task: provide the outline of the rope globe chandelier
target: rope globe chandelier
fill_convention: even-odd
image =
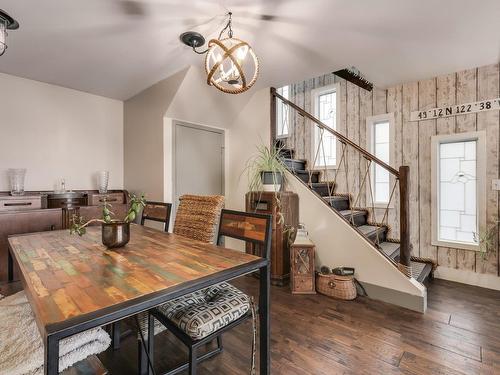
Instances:
[[[0,8],[0,57],[4,54],[7,49],[7,44],[6,40],[8,35],[7,30],[15,30],[19,28],[19,23],[8,14]]]
[[[217,39],[211,39],[208,43],[208,48],[203,51],[198,51],[197,48],[205,45],[205,39],[201,34],[191,31],[181,34],[180,38],[183,43],[191,47],[196,54],[206,54],[205,63],[205,69],[207,76],[207,84],[213,86],[224,93],[235,94],[243,93],[252,87],[256,81],[259,73],[259,61],[252,48],[248,43],[233,36],[232,23],[232,12],[227,13],[228,20],[225,26],[221,31]]]

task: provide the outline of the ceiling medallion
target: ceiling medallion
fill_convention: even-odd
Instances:
[[[211,39],[208,43],[208,49],[201,51],[197,51],[196,48],[205,45],[205,38],[199,33],[190,31],[183,33],[180,37],[181,41],[188,46],[192,47],[193,51],[199,54],[206,54],[205,64],[205,68],[207,75],[207,83],[215,87],[222,92],[233,94],[238,94],[246,91],[253,86],[257,79],[259,71],[259,64],[258,59],[250,45],[246,42],[240,39],[233,37],[232,22],[232,13],[229,11],[227,24],[221,31],[217,39]],[[226,36],[223,35],[227,32]]]
[[[0,8],[0,57],[4,54],[7,48],[6,39],[8,35],[7,30],[15,30],[19,28],[19,23],[4,11]]]

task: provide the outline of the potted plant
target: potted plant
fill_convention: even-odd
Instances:
[[[474,232],[473,235],[474,240],[479,246],[479,253],[484,261],[490,252],[495,251],[496,247],[496,239],[498,232],[498,226],[500,222],[497,217],[493,216],[491,220],[492,224],[483,229],[478,232]]]
[[[272,148],[262,145],[257,146],[257,154],[246,162],[246,170],[248,175],[249,187],[249,191],[264,191],[279,192],[284,184],[285,182],[285,173],[287,168],[282,159],[281,154],[281,148],[272,147]]]
[[[97,222],[101,223],[102,229],[102,243],[108,248],[124,247],[130,241],[130,223],[134,221],[141,209],[145,207],[145,198],[143,194],[140,198],[134,195],[129,196],[130,203],[130,207],[124,219],[122,220],[113,219],[114,214],[111,210],[112,207],[105,199],[102,208],[102,219],[92,219],[86,222],[84,220],[81,216],[73,215],[70,231],[71,234],[75,233],[82,237],[86,232],[86,228],[89,224]]]

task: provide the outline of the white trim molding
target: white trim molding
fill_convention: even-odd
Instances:
[[[487,195],[486,184],[486,131],[475,131],[469,132],[446,135],[437,135],[431,137],[431,218],[432,236],[431,244],[437,246],[468,250],[479,251],[479,245],[470,243],[454,241],[446,241],[440,240],[438,236],[439,220],[439,196],[438,189],[440,170],[439,145],[447,143],[473,141],[477,141],[476,152],[476,176],[477,182],[476,189],[477,205],[476,205],[478,225],[480,230],[486,227],[486,199]]]

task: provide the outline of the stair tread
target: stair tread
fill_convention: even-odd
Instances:
[[[342,210],[338,211],[341,215],[346,216],[350,216],[352,211],[353,216],[361,215],[365,215],[366,213],[366,211],[358,210],[352,210],[348,209],[346,210]]]
[[[321,171],[315,170],[302,170],[296,169],[295,168],[294,173],[305,173],[310,174],[308,173],[317,174],[321,173]]]
[[[432,265],[428,263],[426,263],[411,261],[412,270],[413,276],[415,279],[421,283],[423,283],[430,274],[431,274],[432,270]]]
[[[334,186],[334,183],[332,182],[321,181],[321,182],[312,183],[313,188],[314,187],[329,186]],[[332,196],[333,198],[333,195]]]
[[[325,199],[328,200],[347,201],[349,200],[349,198],[345,196],[333,195],[330,197],[327,196],[323,198]]]
[[[383,252],[392,259],[396,259],[395,258],[399,253],[400,245],[399,243],[387,242],[381,242],[379,245]]]
[[[368,235],[375,233],[377,231],[381,231],[385,230],[385,227],[369,225],[367,224],[365,225],[359,226],[358,228],[363,234]]]
[[[293,161],[301,163],[306,163],[307,161],[306,159],[302,159],[288,158],[281,158],[285,161]]]

